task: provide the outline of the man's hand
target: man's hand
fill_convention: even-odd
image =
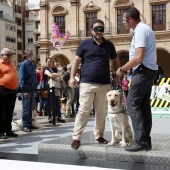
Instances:
[[[117,86],[120,84],[120,77],[119,76],[115,76],[113,80],[113,84]]]
[[[119,78],[119,80],[122,75],[123,77],[121,70],[120,72],[120,68],[118,68],[116,72],[116,74]]]
[[[29,97],[27,96],[29,96],[27,92],[25,94],[24,92],[24,97],[27,98]]]
[[[74,78],[70,78],[69,82],[69,86],[72,88],[75,88],[76,86],[76,79]]]

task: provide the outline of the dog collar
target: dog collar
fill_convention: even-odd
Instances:
[[[111,112],[107,111],[107,114],[115,114],[122,113],[126,113],[124,109],[120,109],[120,110],[113,111]]]

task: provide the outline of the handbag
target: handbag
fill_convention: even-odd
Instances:
[[[55,89],[60,89],[61,88],[61,84],[59,78],[51,79],[53,78],[49,79],[48,83],[50,88],[55,87]]]
[[[46,90],[41,90],[40,93],[41,98],[48,98],[48,91]]]

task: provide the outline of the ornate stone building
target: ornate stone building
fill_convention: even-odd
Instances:
[[[147,24],[153,29],[155,33],[157,46],[158,64],[163,68],[165,77],[170,77],[169,65],[170,61],[170,16],[167,11],[170,11],[170,1],[168,0],[112,0],[46,0],[40,0],[40,18],[41,28],[40,51],[40,55],[41,63],[44,63],[46,57],[50,57],[58,61],[61,66],[71,63],[74,57],[77,48],[81,41],[89,37],[90,37],[90,25],[93,19],[98,18],[104,21],[105,25],[105,37],[114,43],[118,55],[122,64],[128,61],[128,54],[130,46],[131,39],[133,35],[133,30],[127,30],[123,27],[122,20],[122,16],[124,9],[128,7],[133,6],[137,7],[140,11],[141,15],[141,20]],[[58,52],[55,50],[50,40],[49,28],[55,21],[58,24],[60,29],[60,32],[64,33],[68,31],[71,33],[71,37]]]

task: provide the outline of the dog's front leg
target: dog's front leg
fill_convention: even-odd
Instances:
[[[116,140],[115,133],[115,129],[114,122],[112,122],[110,120],[111,133],[111,138],[112,136],[111,141],[111,142],[108,143],[109,146],[113,146],[117,141]]]
[[[122,132],[122,141],[119,142],[120,145],[124,147],[125,146],[127,145],[126,140],[126,127],[125,126],[121,126]]]

